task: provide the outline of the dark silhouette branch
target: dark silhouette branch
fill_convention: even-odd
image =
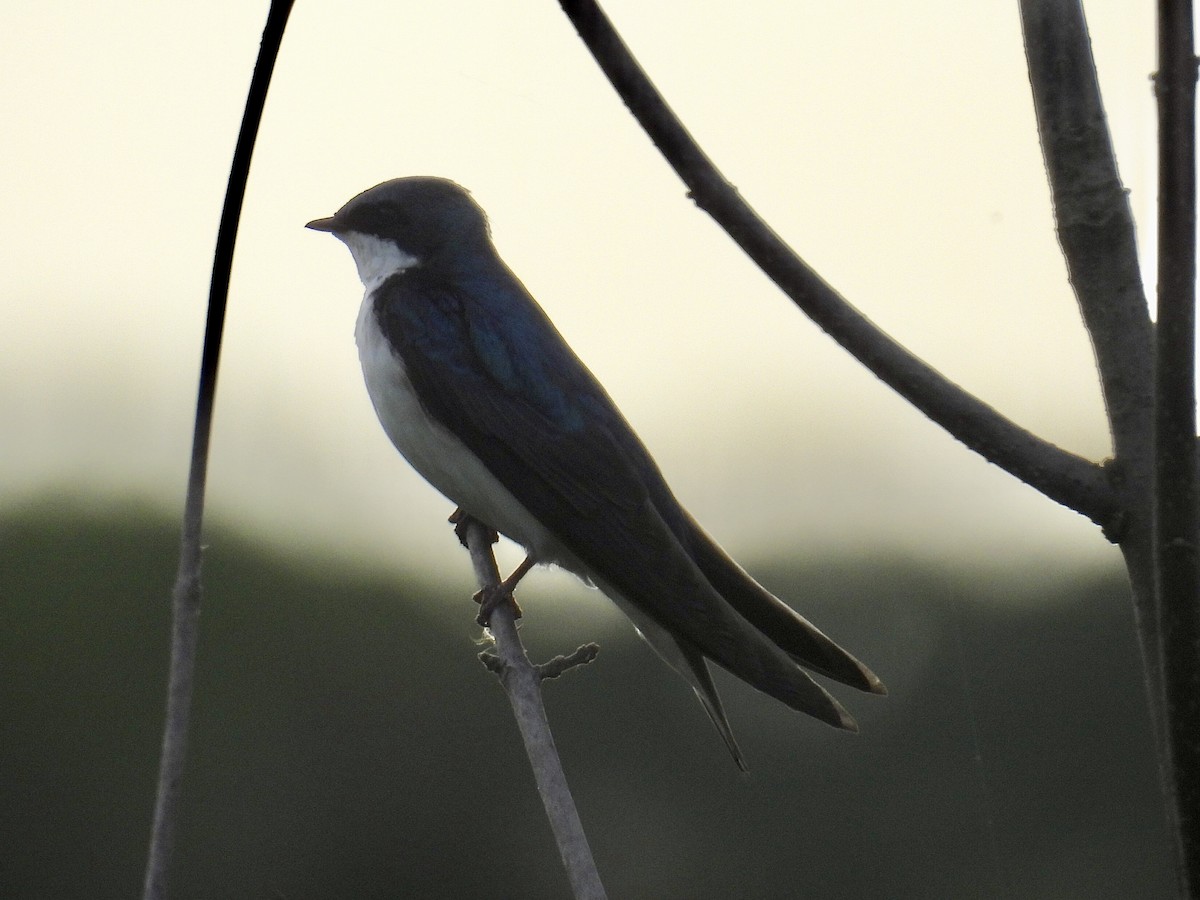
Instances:
[[[1094,348],[1117,460],[1141,462],[1149,454],[1153,400],[1153,361],[1152,330],[1137,254],[1134,222],[1127,194],[1119,176],[1100,93],[1084,12],[1079,0],[1022,0],[1020,6],[1027,61],[1041,146],[1051,188],[1058,236],[1081,313]]]
[[[200,374],[194,432],[177,574],[172,594],[172,631],[168,694],[156,800],[143,888],[143,900],[163,900],[167,895],[167,883],[177,821],[190,718],[201,594],[201,541],[208,454],[221,342],[234,248],[251,158],[275,61],[292,4],[291,0],[273,0],[268,14],[231,167],[214,256]]]
[[[1173,779],[1181,893],[1189,897],[1200,894],[1200,573],[1197,550],[1197,520],[1195,350],[1196,211],[1195,110],[1197,68],[1193,40],[1193,14],[1191,0],[1159,0],[1157,25],[1158,69],[1155,80],[1159,119],[1158,295],[1156,339],[1154,555],[1158,577],[1158,607],[1168,743]]]
[[[1125,513],[1116,533],[1130,576],[1149,707],[1152,715],[1165,800],[1172,795],[1165,715],[1152,534],[1153,514],[1154,327],[1150,321],[1138,262],[1132,214],[1119,176],[1106,121],[1082,4],[1057,0],[1021,0],[1021,14],[1025,48],[1042,152],[1051,188],[1059,241],[1096,358],[1114,449],[1113,482]],[[1174,822],[1174,808],[1168,808],[1168,817]]]
[[[648,135],[688,187],[697,205],[710,214],[759,267],[818,325],[888,385],[968,447],[1063,505],[1079,511],[1110,532],[1118,523],[1120,504],[1101,467],[1025,430],[958,386],[890,338],[821,279],[744,201],[695,142],[646,75],[594,0],[560,0],[560,4],[612,85]]]
[[[496,645],[495,662],[487,663],[489,669],[496,671],[510,703],[575,897],[579,900],[601,900],[606,896],[561,765],[546,716],[540,690],[543,673],[529,661],[519,637],[513,603],[501,602],[492,610],[488,626]],[[458,531],[469,552],[480,589],[485,593],[500,584],[500,577],[491,547],[496,539],[494,532],[468,516],[458,518]],[[587,654],[586,645],[571,655]],[[571,664],[578,665],[586,661],[577,659]]]
[[[688,187],[693,198],[814,321],[886,383],[966,445],[1056,501],[1087,515],[1121,546],[1131,578],[1160,749],[1170,785],[1185,894],[1200,890],[1200,580],[1197,574],[1197,475],[1194,380],[1195,178],[1194,116],[1196,61],[1193,54],[1191,3],[1159,0],[1160,202],[1159,327],[1150,324],[1138,263],[1132,214],[1118,175],[1099,91],[1080,0],[1021,0],[1021,14],[1040,137],[1054,201],[1058,235],[1083,318],[1093,344],[1113,440],[1114,459],[1102,467],[1034,436],[946,379],[879,330],[808,267],[741,198],[687,132],[630,53],[595,0],[559,0],[581,38],[636,119]]]

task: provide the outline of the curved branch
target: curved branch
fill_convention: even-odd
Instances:
[[[818,325],[877,376],[961,442],[1052,499],[1082,513],[1109,531],[1114,525],[1121,507],[1100,466],[1030,433],[946,378],[889,337],[827,284],[746,204],[695,142],[655,88],[594,0],[559,0],[562,7],[610,82],[648,135],[688,187],[697,205],[710,214],[759,267]]]
[[[221,216],[211,278],[191,458],[182,529],[180,557],[172,597],[172,627],[168,691],[156,797],[143,888],[143,900],[161,900],[167,896],[167,882],[177,820],[189,728],[201,595],[201,538],[208,455],[220,351],[234,248],[251,159],[273,70],[293,0],[272,0],[269,11],[237,141]]]

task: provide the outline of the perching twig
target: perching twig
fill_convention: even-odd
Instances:
[[[495,643],[500,670],[499,677],[511,704],[556,841],[575,897],[579,900],[602,900],[605,894],[553,741],[540,693],[541,672],[528,659],[518,635],[513,603],[498,603],[491,614],[488,626]],[[480,589],[486,591],[500,583],[500,577],[491,547],[495,540],[494,533],[476,520],[466,517],[458,526],[468,549]]]
[[[172,631],[168,694],[155,807],[143,888],[143,900],[164,900],[177,820],[190,717],[201,593],[201,538],[207,465],[217,373],[234,247],[253,149],[274,65],[292,4],[291,0],[272,0],[237,142],[220,222],[210,285],[207,321],[202,356],[191,460],[182,530],[180,558],[172,598]]]
[[[638,64],[595,0],[558,0],[586,45],[623,101],[689,189],[692,197],[811,319],[882,380],[965,445],[1059,503],[1086,515],[1108,532],[1119,517],[1119,501],[1100,466],[1028,432],[952,382],[890,338],[828,285],[757,215],[699,147]]]

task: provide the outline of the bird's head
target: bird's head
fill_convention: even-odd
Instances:
[[[491,253],[491,246],[486,214],[465,189],[449,179],[429,176],[413,176],[388,181],[362,192],[349,201],[331,217],[313,220],[305,227],[331,233],[347,244],[353,255],[361,278],[368,287],[395,272],[415,266],[449,265],[478,253]]]

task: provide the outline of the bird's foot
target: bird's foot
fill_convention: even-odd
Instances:
[[[453,524],[455,533],[463,547],[469,549],[466,538],[466,532],[472,517],[459,506],[448,518],[448,521]],[[490,543],[494,544],[498,542],[499,538],[498,532],[494,529],[488,528]]]
[[[519,566],[506,578],[497,584],[484,588],[474,595],[475,601],[479,603],[481,607],[477,622],[487,628],[491,615],[499,605],[506,601],[511,602],[516,620],[522,617],[522,612],[513,595],[515,587],[534,565],[534,559],[528,555]]]
[[[512,589],[507,580],[478,591],[473,596],[474,601],[480,605],[480,610],[476,622],[483,627],[488,627],[492,614],[501,606],[507,602],[511,604],[515,619],[520,619],[523,614],[521,609],[512,593]]]

